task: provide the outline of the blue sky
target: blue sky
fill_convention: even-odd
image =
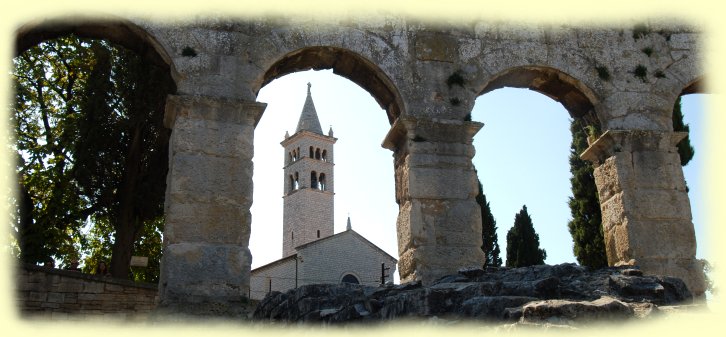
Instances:
[[[324,132],[331,124],[338,140],[335,147],[335,233],[343,231],[349,213],[355,230],[393,256],[398,258],[395,226],[398,209],[394,196],[393,161],[392,152],[380,146],[390,126],[385,113],[368,93],[354,83],[329,71],[308,71],[290,74],[268,84],[259,92],[258,101],[269,104],[255,132],[254,181],[254,203],[252,207],[252,234],[250,242],[254,268],[281,258],[282,232],[283,151],[280,144],[286,131],[294,132],[305,98],[308,82],[312,83],[312,95]],[[552,264],[576,261],[572,253],[572,240],[566,226],[570,216],[567,201],[570,195],[570,176],[568,159],[570,146],[569,115],[562,105],[541,94],[524,89],[503,88],[480,96],[476,101],[471,119],[485,124],[474,140],[476,154],[473,160],[497,223],[500,248],[505,258],[506,233],[513,224],[515,214],[526,204],[540,239],[540,246],[547,251],[546,263]],[[684,96],[685,121],[691,126],[691,140],[696,150],[696,158],[683,170],[688,183],[698,244],[697,257],[705,257],[704,211],[700,177],[702,168],[704,107],[702,94]]]

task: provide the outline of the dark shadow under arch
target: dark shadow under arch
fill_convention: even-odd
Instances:
[[[256,95],[263,86],[275,79],[294,72],[312,69],[315,70],[332,69],[334,73],[352,81],[372,95],[377,102],[387,113],[388,120],[391,125],[403,111],[403,102],[397,89],[385,73],[375,64],[363,57],[353,52],[341,48],[320,46],[300,49],[289,53],[273,64],[264,75],[260,86],[254,90]]]
[[[703,78],[699,78],[690,83],[684,87],[679,96],[681,96],[691,94],[703,94],[710,93],[707,89],[706,91],[705,81]]]
[[[597,118],[594,111],[594,106],[598,101],[597,97],[589,88],[573,77],[560,70],[548,67],[534,66],[524,66],[508,69],[493,76],[491,80],[485,84],[478,94],[481,95],[500,88],[511,87],[529,89],[541,93],[562,104],[573,118],[584,118],[590,122],[595,122]]]

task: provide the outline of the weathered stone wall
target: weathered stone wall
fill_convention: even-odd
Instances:
[[[158,299],[158,288],[157,284],[137,283],[132,281],[92,275],[71,271],[48,268],[30,265],[24,265],[17,269],[16,286],[16,299],[22,317],[37,317],[53,319],[120,318],[139,320],[146,319],[150,313],[156,306]]]

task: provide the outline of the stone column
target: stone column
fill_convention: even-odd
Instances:
[[[594,174],[601,204],[603,229],[608,262],[612,266],[619,262],[627,262],[632,259],[647,274],[675,276],[682,279],[694,295],[699,296],[706,290],[701,264],[695,259],[696,249],[695,231],[691,220],[691,209],[676,144],[687,135],[680,132],[633,130],[608,130],[580,156],[595,164]]]
[[[261,103],[219,97],[199,96],[177,96],[169,95],[166,102],[165,126],[172,129],[170,144],[165,205],[165,225],[159,289],[159,310],[163,312],[237,316],[241,314],[242,305],[248,295],[251,259],[248,247],[251,222],[250,207],[252,203],[253,145],[254,129],[266,105]]]
[[[477,177],[471,160],[475,152],[471,140],[481,127],[482,123],[453,120],[444,120],[401,117],[394,124],[382,146],[394,151],[396,187],[396,198],[399,208],[397,227],[399,258],[398,267],[402,283],[419,280],[426,285],[445,275],[455,273],[461,268],[483,266],[485,257],[481,249],[481,211],[475,200],[478,191]]]

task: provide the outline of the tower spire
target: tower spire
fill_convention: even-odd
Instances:
[[[312,132],[319,134],[323,134],[323,133],[317,114],[311,95],[311,83],[307,83],[308,88],[307,91],[307,95],[300,118],[297,126],[296,133],[304,130]]]
[[[346,230],[351,230],[352,228],[351,222],[350,215],[348,215],[347,224],[346,226]]]

